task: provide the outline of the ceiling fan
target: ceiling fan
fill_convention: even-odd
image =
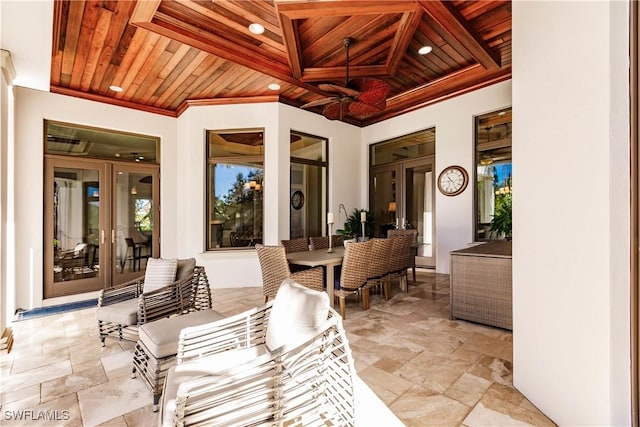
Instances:
[[[327,118],[331,120],[343,119],[345,113],[350,113],[362,117],[366,117],[383,111],[386,107],[386,98],[389,92],[389,85],[383,80],[371,78],[358,78],[351,80],[349,78],[349,48],[353,42],[353,38],[345,38],[344,43],[346,51],[346,84],[343,86],[332,84],[321,84],[317,87],[325,92],[334,93],[335,95],[302,105],[301,108],[309,108],[324,105],[323,111],[323,115]]]

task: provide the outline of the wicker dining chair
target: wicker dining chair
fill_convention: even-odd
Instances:
[[[414,286],[416,282],[416,271],[415,256],[417,256],[418,244],[418,240],[417,238],[418,234],[418,230],[414,229],[391,229],[387,231],[387,237],[394,237],[402,235],[408,235],[412,238],[410,249],[411,256],[409,260],[409,267],[412,268],[413,280]]]
[[[388,239],[392,241],[389,271],[387,277],[389,280],[398,279],[400,283],[400,288],[408,292],[408,286],[407,271],[411,264],[411,260],[413,258],[413,253],[411,248],[412,244],[412,237],[408,234],[398,234]]]
[[[371,255],[370,260],[367,264],[368,270],[366,287],[370,288],[381,287],[385,300],[389,300],[391,296],[391,292],[390,279],[387,274],[391,271],[391,263],[393,242],[391,239],[379,238],[375,238],[371,240]]]
[[[296,272],[291,272],[286,256],[285,248],[282,246],[268,246],[257,244],[255,247],[258,256],[262,274],[263,286],[263,291],[266,303],[271,298],[275,297],[279,287],[284,279],[290,278],[303,285],[311,289],[322,291],[324,287],[323,271],[322,267],[316,267]]]
[[[285,240],[281,240],[281,243],[284,248],[286,253],[300,252],[309,251],[309,244],[307,238],[295,238],[297,239]]]
[[[363,310],[369,309],[370,301],[369,295],[371,290],[366,286],[369,272],[368,265],[371,261],[373,240],[359,243],[352,243],[346,246],[343,259],[341,276],[339,284],[333,294],[339,298],[340,308],[340,313],[343,319],[347,316],[345,314],[346,304],[346,297],[353,295],[362,295],[362,300]]]
[[[309,238],[310,251],[313,250],[329,248],[329,236],[315,236]],[[342,236],[336,235],[332,235],[331,244],[332,242],[332,247],[335,247],[343,245],[343,240]]]

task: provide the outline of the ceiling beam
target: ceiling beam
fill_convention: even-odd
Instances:
[[[461,14],[457,11],[453,5],[446,1],[439,1],[419,0],[420,4],[426,13],[427,13],[453,37],[464,46],[474,58],[488,70],[493,70],[501,68],[501,59],[497,52],[491,50],[485,42],[470,27]]]

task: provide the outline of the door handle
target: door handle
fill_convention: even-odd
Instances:
[[[115,230],[112,229],[111,232],[111,242],[113,245],[116,241],[115,234]]]
[[[101,231],[101,238],[100,243],[102,246],[105,242],[105,232],[103,228]]]

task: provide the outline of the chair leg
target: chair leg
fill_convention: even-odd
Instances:
[[[416,268],[414,264],[412,267],[413,281],[414,286],[416,283]]]
[[[387,301],[391,299],[392,289],[391,285],[391,281],[387,279],[382,282],[384,297]]]
[[[342,296],[342,294],[339,298],[340,309],[340,313],[343,319],[347,318],[346,317],[345,310],[346,312],[346,305],[345,296]]]
[[[368,310],[370,307],[370,290],[367,286],[367,288],[362,289],[362,300],[363,310]]]

